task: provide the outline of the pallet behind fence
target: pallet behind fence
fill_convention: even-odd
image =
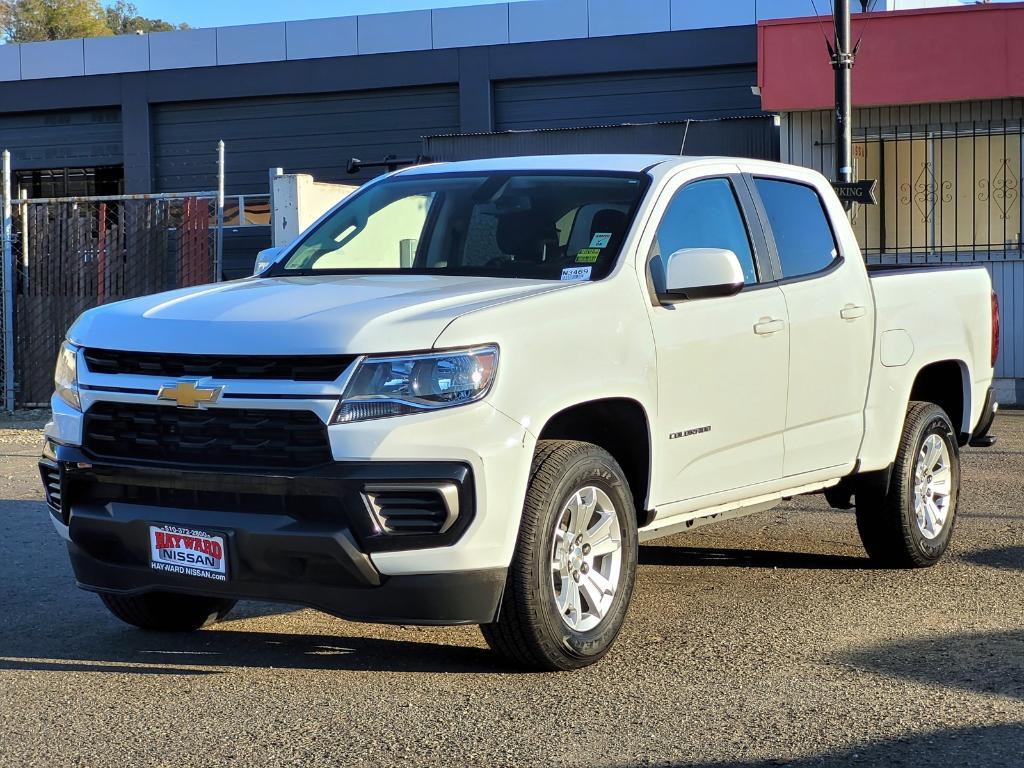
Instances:
[[[183,197],[151,199],[90,199],[75,202],[55,201],[24,204],[27,215],[14,214],[15,262],[17,266],[14,309],[17,402],[19,406],[46,405],[53,390],[52,373],[57,350],[71,324],[82,312],[101,304],[212,281],[215,257],[215,201],[206,198]]]

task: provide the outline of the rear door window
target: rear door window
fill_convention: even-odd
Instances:
[[[838,254],[836,242],[821,199],[815,189],[804,184],[768,178],[755,178],[754,183],[763,204],[781,265],[783,279],[794,278],[815,273],[827,268],[836,260]]]

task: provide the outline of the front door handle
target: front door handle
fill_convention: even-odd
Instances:
[[[754,326],[754,330],[755,334],[765,336],[772,335],[782,330],[785,324],[783,320],[766,317],[762,317]]]
[[[863,306],[851,304],[847,304],[841,309],[840,314],[841,318],[845,320],[851,320],[860,318],[866,316],[866,308]]]

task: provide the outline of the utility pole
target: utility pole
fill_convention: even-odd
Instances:
[[[853,181],[854,174],[852,151],[852,71],[857,50],[851,48],[851,21],[849,0],[834,0],[834,19],[835,37],[834,44],[827,43],[835,75],[835,177],[831,184],[848,212],[854,203],[877,205],[875,191],[877,182],[873,180]]]
[[[853,181],[852,137],[852,101],[851,86],[854,55],[851,49],[851,20],[849,0],[834,0],[835,47],[832,53],[832,65],[835,72],[836,162],[836,182],[848,183]]]

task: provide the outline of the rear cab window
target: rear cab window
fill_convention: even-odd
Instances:
[[[827,269],[838,260],[838,248],[822,199],[813,187],[799,182],[763,177],[754,177],[754,184],[765,211],[780,263],[783,279],[792,279],[814,274]]]

